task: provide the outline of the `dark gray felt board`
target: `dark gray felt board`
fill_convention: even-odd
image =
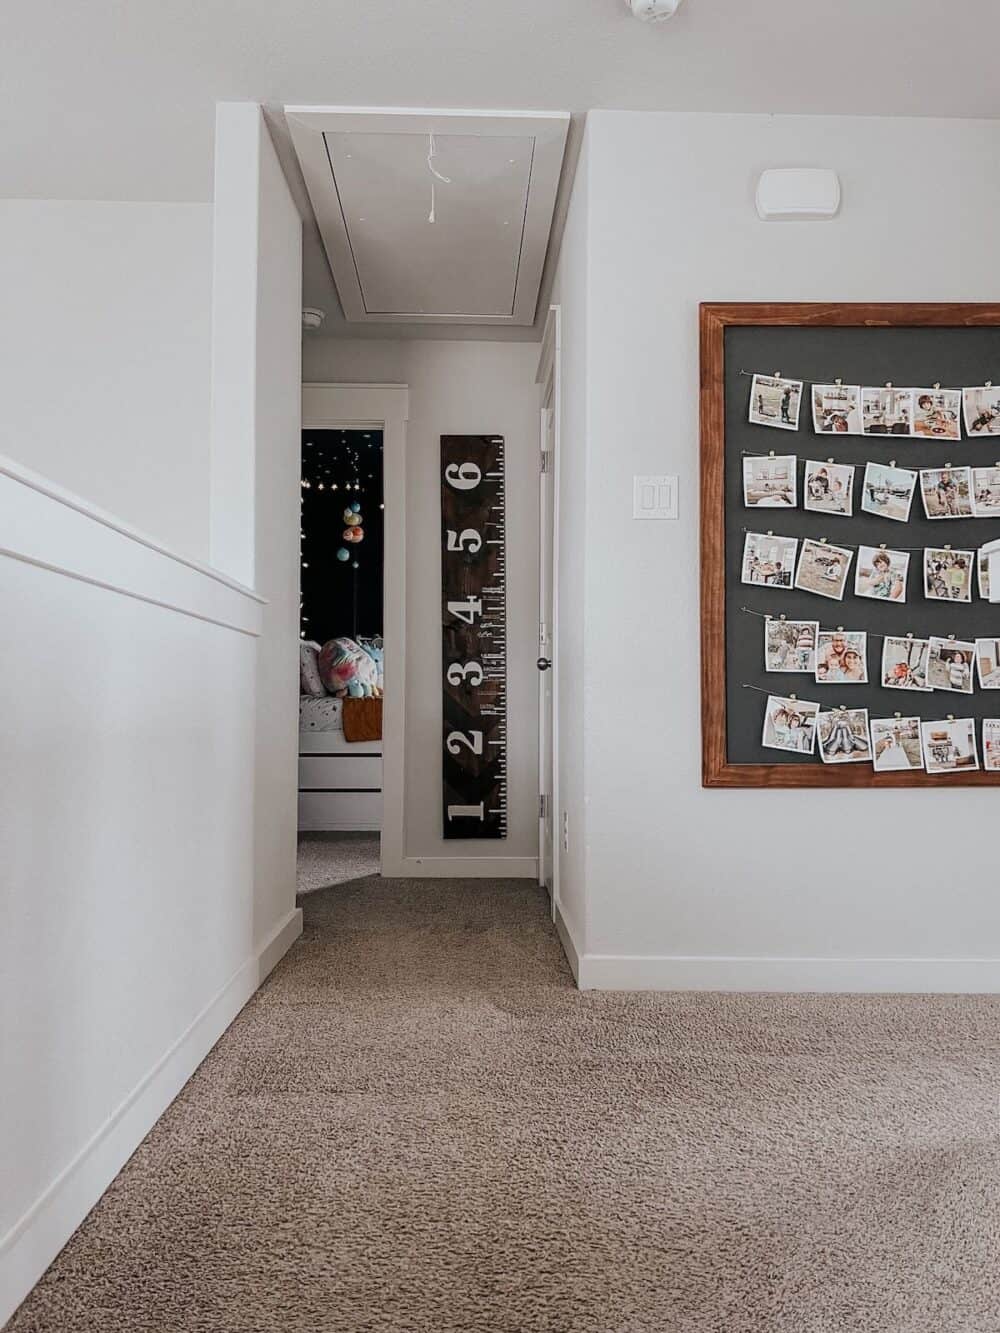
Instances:
[[[812,428],[811,384],[841,381],[850,384],[956,387],[1000,382],[1000,328],[736,327],[725,331],[725,443],[727,745],[730,763],[817,763],[819,757],[788,754],[760,745],[766,695],[743,687],[744,682],[780,695],[791,693],[826,707],[867,707],[872,717],[892,717],[896,712],[928,719],[948,716],[1000,717],[1000,691],[961,693],[887,690],[879,682],[883,634],[954,635],[961,639],[1000,636],[1000,605],[979,600],[975,580],[971,605],[924,599],[922,550],[911,550],[906,603],[892,604],[854,596],[855,553],[843,602],[800,591],[743,585],[740,578],[745,529],[798,537],[827,538],[832,544],[907,547],[942,546],[973,549],[1000,537],[1000,519],[927,519],[916,489],[908,524],[881,518],[859,510],[865,462],[890,462],[915,470],[945,464],[986,466],[1000,460],[1000,437],[965,438],[944,442],[894,436],[817,435]],[[742,606],[791,619],[818,620],[822,629],[868,630],[868,685],[817,685],[809,673],[765,673],[762,618],[740,612]],[[771,452],[798,456],[798,508],[746,509],[742,499],[743,452]],[[804,460],[829,458],[855,465],[853,518],[830,516],[802,509]],[[803,380],[805,384],[797,432],[748,423],[751,379],[740,370]]]

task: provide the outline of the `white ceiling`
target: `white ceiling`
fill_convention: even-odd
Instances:
[[[1000,47],[1000,3],[978,0],[686,0],[677,18],[659,25],[643,25],[630,18],[619,0],[344,0],[90,0],[9,0],[4,6],[0,67],[0,190],[8,197],[208,201],[212,191],[213,104],[218,100],[252,100],[275,106],[290,103],[564,109],[612,108],[987,117],[1000,116],[1000,96],[991,54]],[[324,262],[313,237],[306,265],[310,302],[322,305]]]

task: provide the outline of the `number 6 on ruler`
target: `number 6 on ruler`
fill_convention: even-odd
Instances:
[[[448,751],[452,755],[457,755],[462,747],[469,749],[474,755],[481,755],[483,751],[483,731],[471,730],[467,734],[460,731],[451,731],[447,737],[446,744]]]
[[[474,462],[464,462],[460,465],[453,463],[448,465],[445,470],[445,479],[449,485],[458,490],[469,490],[475,488],[481,480],[482,475],[481,470]]]

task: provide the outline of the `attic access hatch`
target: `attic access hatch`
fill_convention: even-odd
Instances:
[[[289,107],[285,114],[347,321],[363,323],[391,322],[531,325],[534,320],[570,117],[562,112],[501,112]]]

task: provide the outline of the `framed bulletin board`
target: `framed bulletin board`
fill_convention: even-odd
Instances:
[[[964,643],[1000,635],[1000,605],[984,600],[973,570],[970,601],[926,598],[924,549],[973,550],[1000,538],[1000,515],[927,517],[921,495],[923,480],[917,482],[907,520],[894,522],[861,506],[868,462],[912,470],[1000,467],[1000,427],[970,438],[964,422],[958,440],[898,432],[895,421],[880,433],[824,433],[813,428],[813,385],[954,387],[1000,385],[1000,304],[797,304],[713,303],[700,308],[702,730],[705,787],[908,787],[998,784],[1000,771],[983,769],[983,718],[1000,718],[1000,689],[982,689],[973,664],[974,692],[884,688],[882,651],[885,638],[951,636]],[[804,754],[764,747],[764,718],[768,694],[817,702],[823,712],[868,709],[869,718],[974,719],[979,767],[936,772],[909,768],[879,772],[871,762],[822,762],[818,750]],[[867,680],[862,683],[820,683],[814,670],[798,675],[765,670],[764,636],[767,617],[817,623],[827,636],[842,629],[867,633]],[[855,550],[840,601],[794,585],[762,586],[744,582],[744,546],[748,532],[797,539],[799,553],[806,540]],[[771,455],[795,455],[795,502],[784,507],[748,508],[744,491],[744,462]],[[905,594],[899,602],[858,595],[854,581],[862,547],[870,552],[884,546],[910,552]],[[851,515],[804,508],[806,463],[842,464],[841,475],[853,478]],[[772,425],[750,422],[753,374],[803,382],[797,429],[773,427],[785,418],[787,403],[757,401]],[[932,744],[943,733],[926,730]]]

